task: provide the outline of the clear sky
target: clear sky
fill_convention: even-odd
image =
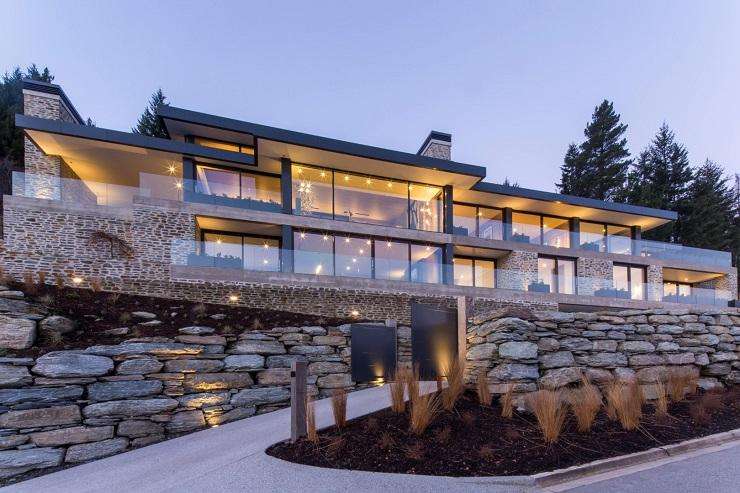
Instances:
[[[38,1],[0,0],[3,21],[0,33],[0,71],[35,63],[48,66],[82,115],[92,117],[100,127],[127,130],[134,124],[152,91],[161,86],[174,106],[414,153],[430,129],[453,133],[453,160],[487,166],[489,182],[510,177],[526,187],[553,191],[568,142],[581,140],[583,128],[596,104],[608,97],[629,127],[628,142],[633,156],[646,145],[664,120],[688,148],[693,165],[708,157],[724,165],[728,174],[740,171],[740,1],[514,1],[510,2],[310,1],[169,2],[165,1]]]

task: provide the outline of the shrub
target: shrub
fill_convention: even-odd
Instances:
[[[405,403],[404,396],[406,376],[404,370],[397,370],[392,380],[388,385],[391,401],[391,408],[394,413],[403,413],[405,410]]]
[[[381,449],[386,450],[391,449],[395,444],[395,440],[390,432],[387,431],[382,433],[379,439],[378,445]]]
[[[637,428],[642,417],[642,413],[643,395],[637,382],[633,381],[626,384],[620,382],[610,385],[607,389],[607,400],[614,416],[620,423],[625,430],[632,430]]]
[[[53,296],[49,294],[44,294],[46,295],[39,296],[37,299],[38,302],[43,305],[48,307],[52,306],[55,300]]]
[[[684,399],[686,395],[694,393],[698,384],[698,380],[694,373],[687,369],[681,368],[676,368],[669,371],[667,377],[667,391],[672,401],[678,402]]]
[[[506,388],[506,392],[502,395],[500,399],[501,409],[501,416],[505,418],[511,418],[513,415],[513,393],[514,387],[512,384],[508,384]]]
[[[481,405],[488,406],[491,404],[492,396],[490,389],[488,380],[485,369],[482,369],[479,374],[477,380],[477,384],[476,388],[479,401]]]
[[[529,405],[535,415],[540,429],[543,435],[545,443],[550,444],[556,442],[562,430],[566,415],[566,411],[559,392],[551,390],[541,389],[527,396]]]
[[[347,410],[347,392],[343,389],[336,389],[332,394],[331,399],[332,411],[336,427],[339,429],[343,428],[346,424],[347,416],[346,414]]]
[[[431,394],[421,395],[417,397],[412,401],[411,406],[410,427],[412,432],[417,435],[423,434],[430,424],[440,409],[439,395],[430,393]]]
[[[602,405],[602,399],[599,390],[589,382],[587,378],[583,377],[581,386],[571,391],[569,397],[569,401],[571,410],[576,419],[579,432],[586,432],[590,430],[597,414]]]
[[[207,313],[207,308],[205,304],[203,303],[199,303],[195,305],[194,305],[192,309],[193,313],[196,318],[203,318]]]
[[[315,443],[319,441],[316,424],[315,411],[315,404],[312,399],[308,399],[306,406],[306,416],[307,434],[307,438],[310,442]]]
[[[442,392],[442,402],[445,410],[450,411],[454,408],[455,404],[464,391],[464,363],[458,358],[454,358],[446,369],[446,373],[448,385]]]

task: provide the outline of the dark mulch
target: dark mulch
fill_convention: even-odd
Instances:
[[[560,438],[554,445],[545,445],[533,415],[516,413],[511,419],[501,418],[499,405],[481,406],[473,393],[466,393],[452,412],[442,412],[423,435],[418,437],[408,431],[409,413],[397,414],[387,409],[353,420],[341,432],[332,427],[320,432],[319,443],[315,444],[303,439],[294,444],[282,442],[267,449],[268,454],[289,461],[321,467],[382,472],[450,476],[528,475],[586,463],[596,460],[632,453],[740,427],[740,407],[737,388],[723,394],[721,409],[712,410],[709,419],[699,422],[693,417],[702,396],[691,396],[688,401],[671,404],[668,418],[656,419],[651,404],[644,407],[645,415],[638,430],[624,431],[618,422],[610,421],[602,410],[598,416],[591,433],[579,433],[571,416],[567,420]]]
[[[134,337],[175,337],[182,326],[203,325],[216,328],[216,334],[235,336],[247,329],[257,330],[283,326],[305,326],[309,325],[336,326],[356,320],[323,317],[314,315],[228,305],[210,304],[180,300],[123,294],[66,287],[46,286],[38,287],[30,295],[26,286],[11,283],[11,289],[26,290],[26,301],[45,306],[50,314],[66,316],[77,322],[77,331],[64,335],[61,340],[48,339],[42,333],[35,347],[26,350],[13,352],[13,356],[26,356],[35,357],[52,350],[75,349],[101,344],[115,344]],[[155,326],[143,326],[136,323],[145,321],[132,318],[131,312],[142,311],[154,313],[162,323]],[[130,333],[124,336],[104,334],[106,330],[129,326]],[[215,314],[221,314],[226,316],[217,320],[210,318]]]

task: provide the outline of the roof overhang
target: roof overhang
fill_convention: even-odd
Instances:
[[[359,144],[216,116],[168,106],[160,106],[157,113],[164,121],[172,139],[183,139],[187,135],[196,135],[242,143],[255,143],[261,168],[274,171],[280,170],[280,158],[288,158],[293,162],[391,178],[402,179],[441,186],[446,185],[469,188],[485,177],[486,168],[478,166]]]
[[[677,219],[677,212],[625,204],[616,203],[581,197],[484,182],[479,182],[469,190],[455,190],[455,201],[500,207],[509,207],[513,209],[567,217],[577,217],[585,221],[596,221],[631,226],[639,226],[645,231]]]
[[[719,273],[704,272],[684,269],[671,268],[663,267],[663,280],[669,282],[692,283],[697,283],[718,278],[723,276],[723,274]]]

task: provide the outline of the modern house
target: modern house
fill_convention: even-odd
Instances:
[[[737,275],[729,253],[642,240],[642,233],[678,218],[675,212],[520,188],[485,181],[486,168],[451,160],[452,136],[433,130],[416,153],[399,152],[166,106],[157,110],[170,136],[165,139],[86,126],[60,86],[26,80],[24,84],[24,114],[15,117],[25,136],[25,169],[13,175],[12,194],[3,196],[3,267],[15,276],[38,271],[84,286],[96,280],[108,288],[135,293],[174,296],[343,316],[408,318],[408,299],[423,298],[445,303],[461,295],[489,304],[518,304],[555,307],[652,307],[727,306],[737,298]]]

